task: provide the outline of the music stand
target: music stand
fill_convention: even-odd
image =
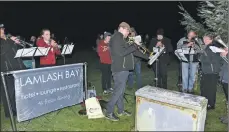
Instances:
[[[49,51],[51,48],[50,47],[44,48],[46,47],[37,47],[35,52],[34,56],[39,56],[39,57],[43,56],[47,56]]]
[[[63,47],[61,54],[63,56],[64,60],[64,65],[65,63],[65,55],[73,54],[72,53],[74,47],[73,43],[69,44],[65,44]]]
[[[165,48],[165,47],[160,48],[156,47],[153,47],[153,52],[157,54],[155,54],[149,57],[150,60],[148,62],[149,65],[152,65],[156,60],[155,78],[155,85],[157,88],[158,84],[158,67],[159,61],[158,57],[164,52]]]
[[[34,56],[36,49],[36,47],[32,47],[30,48],[25,48],[17,50],[16,54],[14,58],[32,58],[32,65],[34,69],[35,67],[34,60]]]

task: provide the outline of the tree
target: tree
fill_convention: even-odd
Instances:
[[[211,33],[215,35],[220,35],[224,42],[228,42],[228,1],[226,0],[221,0],[219,1],[206,1],[200,2],[198,7],[197,10],[198,11],[197,15],[201,18],[201,22],[197,22],[184,8],[181,3],[179,6],[178,4],[178,6],[182,12],[178,12],[181,14],[182,14],[183,18],[180,22],[181,22],[181,25],[185,26],[185,30],[190,30],[191,29],[195,31],[200,35],[198,36],[202,36],[206,33]]]

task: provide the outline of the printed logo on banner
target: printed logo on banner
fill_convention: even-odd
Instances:
[[[78,104],[83,101],[83,84],[84,80],[83,76],[84,76],[83,70],[84,64],[80,63],[76,64],[60,66],[44,68],[34,69],[16,73],[14,74],[15,80],[15,93],[16,99],[17,115],[17,119],[19,122],[31,119],[53,111],[69,106],[73,105]]]

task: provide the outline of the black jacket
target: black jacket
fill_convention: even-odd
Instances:
[[[164,44],[165,48],[165,53],[162,53],[158,59],[161,61],[159,62],[166,64],[164,63],[168,64],[169,58],[169,53],[173,51],[172,44],[171,45],[171,40],[169,38],[165,37],[163,37],[162,44]],[[153,47],[155,47],[158,41],[157,42],[157,38],[152,38],[152,39],[149,46],[149,50],[152,51],[153,51]]]
[[[148,56],[143,55],[137,51],[137,46],[133,44],[131,45],[127,44],[126,40],[124,38],[123,34],[119,33],[121,32],[116,32],[111,38],[109,46],[110,46],[111,57],[112,61],[111,68],[112,72],[116,72],[125,71],[133,70],[134,68],[134,56],[139,56],[143,58],[148,59]]]
[[[210,48],[209,47],[214,45],[212,43],[212,45],[208,45],[204,50],[200,57],[201,65],[201,69],[204,74],[218,74],[220,71],[220,69],[223,63],[223,59],[221,57],[219,53],[216,53],[212,52]]]
[[[13,41],[9,39],[5,40],[0,38],[1,51],[0,56],[1,54],[1,72],[12,71],[26,69],[26,68],[21,59],[19,58],[14,58],[14,57],[16,54],[17,50],[17,46]]]

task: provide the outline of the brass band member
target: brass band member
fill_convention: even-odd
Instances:
[[[224,61],[221,57],[222,56],[227,56],[225,55],[229,52],[228,51],[220,53],[222,54],[212,52],[212,51],[209,46],[213,46],[213,35],[209,34],[206,34],[203,38],[204,43],[206,47],[200,57],[202,74],[201,82],[200,86],[201,92],[201,96],[203,96],[207,98],[208,100],[208,104],[207,108],[208,110],[216,108],[215,107],[216,97],[216,93],[218,78],[220,69]]]
[[[193,93],[194,91],[194,85],[196,76],[197,68],[199,63],[198,62],[198,55],[196,54],[185,54],[186,59],[187,57],[188,62],[181,62],[182,80],[182,90],[180,91],[184,92]],[[191,30],[188,33],[187,37],[184,37],[179,40],[177,44],[177,49],[188,49],[189,51],[194,50],[194,43],[193,38],[197,36],[196,32],[195,32]]]
[[[137,81],[136,79],[138,89],[142,87],[141,68],[141,59],[140,57],[136,57],[135,55],[134,60],[135,64],[134,66],[134,70],[132,71],[130,71],[130,73],[128,77],[128,84],[129,88],[133,88],[134,84],[134,72],[136,76]],[[137,33],[135,29],[133,28],[135,27],[131,27],[131,30],[129,35],[130,37],[134,37],[137,36]],[[135,52],[139,52],[138,50]]]
[[[160,28],[160,29],[157,30],[157,37],[153,38],[152,39],[149,46],[149,50],[153,51],[153,47],[165,47],[165,52],[161,54],[162,55],[158,58],[159,62],[157,65],[158,70],[156,73],[156,63],[153,64],[153,68],[155,75],[157,72],[158,81],[158,85],[157,87],[163,88],[167,89],[167,67],[169,60],[169,53],[172,52],[173,49],[171,44],[171,40],[168,38],[164,36],[164,30]]]
[[[56,55],[60,55],[61,52],[60,51],[56,42],[50,38],[50,30],[47,29],[43,29],[41,33],[42,37],[38,40],[37,39],[37,43],[36,43],[38,47],[51,47],[51,49],[49,51],[47,56],[44,56],[40,57],[40,67],[52,66],[56,65]]]
[[[126,22],[122,22],[119,26],[118,31],[111,38],[109,46],[110,46],[111,57],[112,61],[111,68],[112,73],[114,82],[114,90],[111,97],[110,101],[107,104],[105,117],[110,120],[115,121],[119,121],[119,119],[114,113],[114,108],[117,103],[118,111],[118,115],[121,116],[129,116],[132,114],[124,110],[124,95],[127,79],[128,79],[129,71],[134,69],[134,56],[133,52],[137,50],[138,46],[136,45],[140,45],[137,41],[136,44],[129,45],[125,40],[125,39],[128,35],[130,31],[130,26]]]
[[[17,45],[16,44],[20,42],[16,39],[16,37],[7,38],[5,35],[5,29],[3,24],[0,24],[0,38],[1,54],[0,52],[1,58],[1,72],[14,71],[19,70],[26,69],[21,59],[15,59],[14,57],[16,53],[17,49]],[[12,111],[13,111],[13,115],[16,116],[16,111],[15,94],[14,79],[13,75],[6,75],[5,78],[6,84],[8,89],[7,89],[11,105]],[[9,111],[7,105],[5,93],[2,82],[2,78],[0,79],[1,85],[1,93],[4,109],[5,115],[7,118],[11,115],[9,115]]]

